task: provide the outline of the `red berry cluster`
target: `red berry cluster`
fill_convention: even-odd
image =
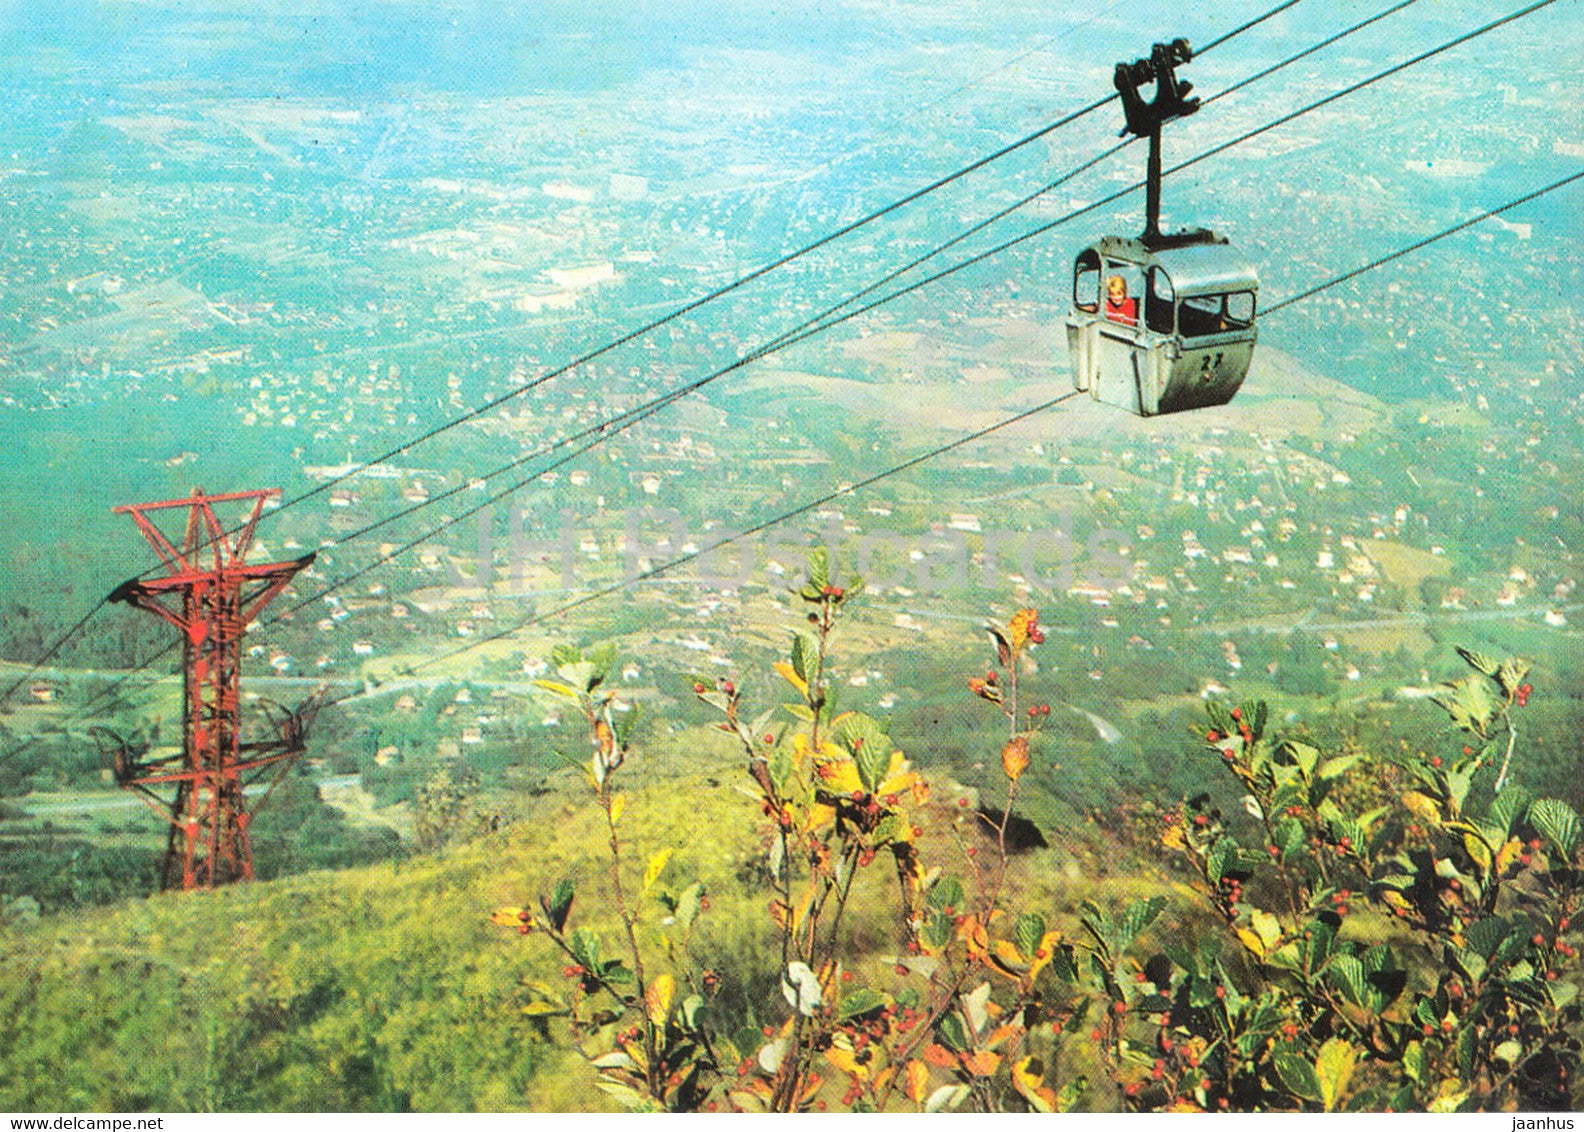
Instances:
[[[1518,707],[1525,707],[1532,693],[1533,689],[1532,684],[1526,683],[1518,688],[1516,694],[1516,702]]]

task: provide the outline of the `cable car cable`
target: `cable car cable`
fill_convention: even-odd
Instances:
[[[1261,317],[1267,316],[1337,285],[1400,258],[1449,236],[1584,178],[1584,170],[1580,170],[1547,185],[1492,209],[1486,210],[1468,219],[1334,278],[1265,308]]]

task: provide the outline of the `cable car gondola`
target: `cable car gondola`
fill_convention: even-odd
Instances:
[[[1256,340],[1257,273],[1222,236],[1205,229],[1187,229],[1164,235],[1159,229],[1162,124],[1196,112],[1201,100],[1187,97],[1192,85],[1177,79],[1174,67],[1193,58],[1186,39],[1155,45],[1150,58],[1117,65],[1114,82],[1122,98],[1128,131],[1150,140],[1145,231],[1138,237],[1106,235],[1077,254],[1073,274],[1072,308],[1065,322],[1075,387],[1097,399],[1145,416],[1227,404],[1247,376]],[[1138,88],[1154,81],[1155,96],[1146,103]]]

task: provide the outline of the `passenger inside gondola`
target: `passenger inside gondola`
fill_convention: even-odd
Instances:
[[[1107,281],[1105,308],[1105,316],[1107,320],[1134,327],[1138,326],[1138,306],[1137,299],[1129,296],[1126,282],[1121,275],[1111,275]]]

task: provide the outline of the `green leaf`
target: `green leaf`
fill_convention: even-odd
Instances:
[[[617,659],[617,648],[615,642],[605,642],[585,652],[585,659],[594,667],[589,679],[587,687],[590,692],[606,680]]]
[[[597,666],[593,662],[587,661],[576,663],[558,668],[557,672],[566,683],[576,689],[590,690],[599,683]]]
[[[806,682],[812,679],[817,668],[819,647],[817,638],[805,631],[798,631],[793,635],[790,660],[796,674]]]
[[[1412,1081],[1424,1083],[1427,1061],[1422,1042],[1415,1040],[1409,1042],[1403,1052],[1403,1065],[1405,1075]]]
[[[816,547],[811,549],[808,555],[809,571],[809,584],[817,590],[821,591],[830,584],[829,561],[829,550],[824,547]]]
[[[1501,794],[1497,795],[1490,805],[1487,818],[1489,824],[1500,830],[1502,840],[1511,833],[1533,799],[1532,793],[1519,784],[1513,783],[1506,786]]]
[[[1578,994],[1578,986],[1573,983],[1559,981],[1546,984],[1552,1002],[1558,1010],[1564,1009],[1572,1003]]]
[[[1273,1060],[1278,1075],[1288,1090],[1300,1098],[1319,1103],[1322,1099],[1322,1087],[1313,1067],[1304,1059],[1290,1052],[1283,1051],[1275,1054]]]
[[[1570,859],[1578,847],[1581,835],[1580,820],[1576,812],[1565,803],[1557,799],[1545,798],[1533,802],[1529,809],[1528,819],[1535,829],[1552,842],[1564,858]]]
[[[1364,756],[1356,753],[1338,756],[1327,760],[1319,767],[1319,777],[1324,780],[1336,778],[1358,763]]]
[[[1488,676],[1495,676],[1499,669],[1499,665],[1494,659],[1483,653],[1460,646],[1455,646],[1458,653],[1465,661],[1480,672]]]
[[[565,644],[557,644],[551,648],[550,660],[551,664],[558,669],[564,666],[580,662],[584,658],[581,650],[573,646]]]
[[[852,756],[860,779],[866,791],[872,793],[877,790],[890,766],[893,745],[878,721],[861,713],[853,713],[844,717],[835,729],[835,738]]]
[[[1320,753],[1319,749],[1309,744],[1294,740],[1287,740],[1284,744],[1306,777],[1312,777],[1319,761]]]
[[[963,906],[964,891],[960,881],[953,877],[946,876],[939,879],[928,891],[927,900],[931,908],[942,909],[949,906],[960,910]]]
[[[593,974],[604,970],[600,955],[600,939],[585,928],[574,931],[567,943],[569,949],[585,969]]]
[[[1046,931],[1046,920],[1038,914],[1024,914],[1019,917],[1014,926],[1014,941],[1021,955],[1026,958],[1032,959]]]
[[[1353,1003],[1361,1007],[1367,1007],[1369,998],[1369,990],[1362,965],[1356,957],[1345,954],[1335,954],[1330,960],[1326,973],[1328,979]]]
[[[873,990],[865,987],[860,987],[849,991],[841,997],[838,1017],[842,1022],[861,1016],[888,1004],[889,999]]]
[[[768,767],[772,783],[777,791],[784,794],[786,784],[792,772],[793,766],[790,750],[784,744],[778,744],[771,750],[768,760]]]
[[[1495,698],[1490,680],[1478,675],[1471,675],[1443,685],[1444,691],[1431,699],[1450,714],[1455,725],[1483,736],[1487,735],[1490,723],[1499,706]]]
[[[1487,961],[1477,952],[1462,948],[1449,944],[1447,950],[1452,963],[1467,980],[1477,983],[1484,975],[1487,969]]]
[[[1490,916],[1477,921],[1465,930],[1464,937],[1468,947],[1488,960],[1494,956],[1497,948],[1509,935],[1511,928],[1507,920],[1499,916]]]
[[[953,938],[953,921],[942,913],[937,911],[928,918],[920,932],[921,941],[934,952],[944,948]]]
[[[1156,895],[1145,900],[1135,900],[1128,905],[1118,923],[1116,946],[1117,951],[1125,950],[1134,939],[1157,918],[1166,905],[1165,896]]]
[[[566,922],[574,899],[575,889],[573,881],[569,879],[561,879],[549,898],[541,897],[541,905],[552,928],[558,932],[562,931]]]
[[[944,1015],[937,1024],[936,1032],[944,1046],[949,1049],[960,1052],[966,1051],[970,1048],[965,1027],[959,1015],[955,1012]]]
[[[1206,854],[1206,877],[1212,885],[1219,884],[1226,868],[1235,854],[1235,844],[1229,844],[1232,838],[1225,836],[1216,840]]]
[[[1495,675],[1505,694],[1509,697],[1515,697],[1525,677],[1530,669],[1530,665],[1527,661],[1516,658],[1508,658],[1501,663]]]
[[[703,893],[703,883],[695,882],[682,892],[678,898],[675,917],[685,931],[690,928],[701,908]]]
[[[1305,853],[1307,848],[1303,826],[1298,820],[1288,817],[1280,820],[1274,828],[1275,842],[1281,853],[1281,858],[1284,864],[1290,864],[1294,858]]]

